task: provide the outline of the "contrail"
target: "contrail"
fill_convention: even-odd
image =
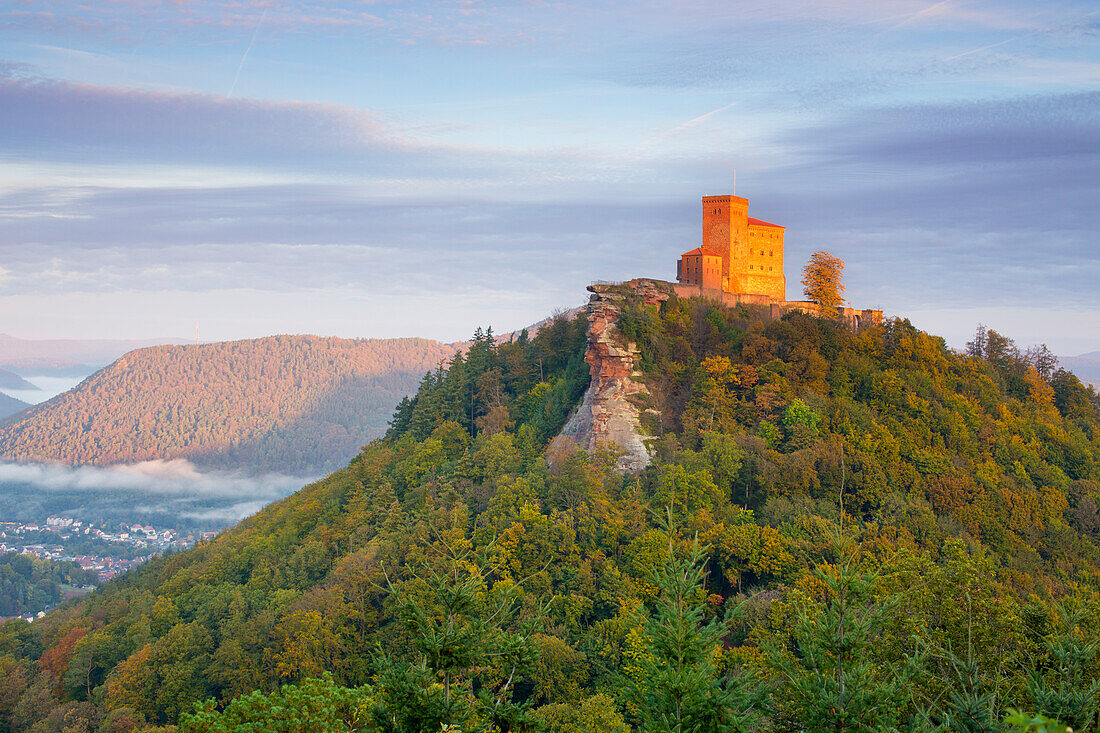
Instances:
[[[711,117],[736,105],[739,102],[735,101],[730,103],[677,125],[654,136],[646,140],[637,146],[630,154],[634,154],[664,138],[705,121]]]
[[[996,43],[995,43],[976,48],[957,54],[941,59],[942,62],[952,61],[966,56],[995,48],[1036,34],[1038,32],[1033,32],[1010,38]]]
[[[907,25],[921,18],[935,13],[940,8],[949,4],[952,0],[943,0],[909,15],[902,20],[887,30],[895,30]]]
[[[251,49],[256,39],[259,30],[266,16],[267,7],[265,7],[257,24],[254,30],[249,43],[243,54],[237,69],[234,80],[228,93],[227,98],[231,97],[234,91],[244,64]]]
[[[951,61],[973,54],[978,53],[1042,33],[1048,29],[1037,29],[1037,30],[1010,38],[999,42],[979,47],[941,59],[941,62]],[[1078,20],[1098,14],[1100,11],[1092,11],[1082,15]]]

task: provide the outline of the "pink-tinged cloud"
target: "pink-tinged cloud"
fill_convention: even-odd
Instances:
[[[301,157],[314,158],[408,155],[421,148],[413,141],[393,132],[372,112],[339,105],[300,101],[268,101],[210,95],[108,87],[14,76],[14,68],[0,82],[0,129],[4,130],[6,154],[24,159],[55,160],[68,154],[83,162],[94,162],[97,154],[107,159],[99,162],[173,160],[193,163],[306,161]]]

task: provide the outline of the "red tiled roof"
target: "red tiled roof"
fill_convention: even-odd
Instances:
[[[717,257],[721,257],[721,254],[708,249],[704,249],[703,247],[698,247],[694,249],[689,251],[682,254],[682,256],[695,255],[703,255]]]
[[[786,228],[779,225],[751,217],[748,217],[748,225],[753,226],[760,226],[780,228]]]

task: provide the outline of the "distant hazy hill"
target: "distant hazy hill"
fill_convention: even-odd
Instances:
[[[165,343],[183,343],[178,339],[109,340],[50,339],[46,340],[17,338],[0,333],[0,368],[23,373],[70,373],[81,375],[108,364],[122,355],[134,349]]]
[[[4,369],[0,369],[0,389],[9,390],[37,390],[37,386],[14,373]]]
[[[424,339],[353,340],[307,336],[277,336],[251,340],[187,346],[156,346],[130,352],[73,389],[38,406],[0,430],[0,455],[7,459],[105,465],[155,459],[186,458],[200,465],[256,471],[317,472],[344,464],[365,443],[383,433],[397,401],[415,389],[422,375],[453,355],[455,347]]]
[[[1062,366],[1072,372],[1083,382],[1100,385],[1100,351],[1078,355],[1074,357],[1062,357],[1058,360]]]
[[[0,418],[15,414],[29,407],[30,405],[22,401],[1,392],[0,393]]]

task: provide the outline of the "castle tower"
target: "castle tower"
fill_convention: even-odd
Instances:
[[[704,196],[702,200],[703,213],[702,224],[702,248],[721,254],[723,258],[723,284],[722,289],[728,292],[742,292],[737,263],[747,256],[747,219],[748,199],[734,196]]]
[[[748,199],[732,196],[706,196],[702,198],[703,215],[702,222],[702,249],[722,256],[722,276],[721,289],[726,292],[767,296],[777,301],[785,301],[784,248],[783,243],[784,227],[747,216]],[[682,260],[677,270],[683,270],[685,266]]]

